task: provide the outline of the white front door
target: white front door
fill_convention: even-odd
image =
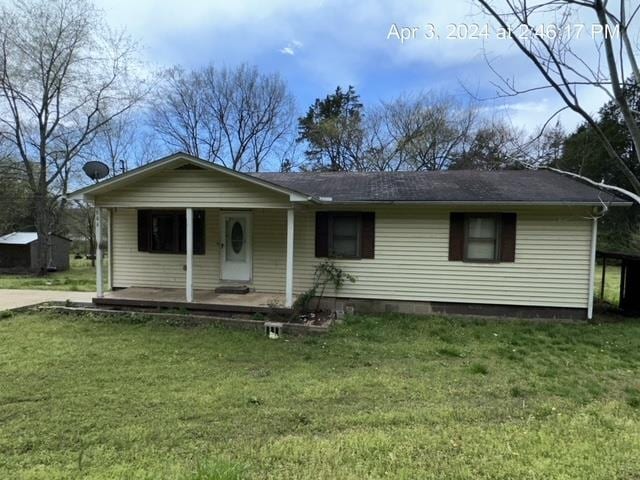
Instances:
[[[251,212],[221,212],[221,280],[247,282],[251,280],[252,272],[252,221]]]

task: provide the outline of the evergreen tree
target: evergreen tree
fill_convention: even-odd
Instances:
[[[565,141],[562,157],[553,165],[558,168],[577,173],[599,181],[629,189],[633,189],[623,173],[609,159],[608,154],[593,129],[588,124],[582,124]],[[627,209],[613,209],[601,220],[599,240],[601,249],[640,252],[640,207],[635,205]],[[606,134],[610,142],[627,165],[636,176],[640,176],[640,168],[637,164],[635,147],[618,106],[614,101],[609,101],[599,110],[598,125]],[[636,82],[630,81],[625,89],[627,101],[635,113],[640,111],[640,89]]]
[[[304,151],[309,163],[303,167],[309,170],[327,170],[332,171],[351,170],[357,165],[361,155],[363,140],[362,112],[363,106],[353,86],[344,91],[338,86],[333,94],[328,95],[322,100],[318,99],[309,107],[306,116],[299,118],[298,137],[297,142],[306,142],[308,148]]]

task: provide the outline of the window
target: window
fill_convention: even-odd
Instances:
[[[464,259],[470,261],[498,261],[499,257],[498,231],[499,227],[498,217],[495,215],[468,215],[465,220],[466,240]]]
[[[362,258],[374,258],[375,242],[375,214],[371,212],[316,212],[316,247],[315,251],[316,257],[359,259]]]
[[[513,213],[490,213],[484,214],[451,212],[450,217],[449,248],[449,261],[485,262],[514,262],[516,251],[516,231],[517,215]]]
[[[152,212],[151,219],[151,245],[150,252],[172,253],[179,252],[180,248],[179,242],[184,235],[180,235],[179,227],[180,222],[177,214]]]
[[[171,253],[182,254],[186,253],[186,211],[154,210],[138,210],[138,250],[154,253]],[[205,219],[203,210],[193,210],[193,247],[194,254],[205,254],[205,241],[204,232]]]
[[[329,256],[336,258],[358,258],[360,255],[360,216],[351,214],[339,215],[341,214],[335,214],[330,217],[329,230]]]

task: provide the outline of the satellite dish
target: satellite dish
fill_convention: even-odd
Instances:
[[[105,177],[109,174],[109,167],[105,164],[101,162],[97,161],[89,161],[83,165],[83,170],[87,176],[96,182]]]

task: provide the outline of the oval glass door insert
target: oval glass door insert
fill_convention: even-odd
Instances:
[[[231,234],[231,242],[232,248],[235,254],[239,254],[243,248],[244,240],[244,232],[242,226],[239,221],[235,221],[232,227]]]

